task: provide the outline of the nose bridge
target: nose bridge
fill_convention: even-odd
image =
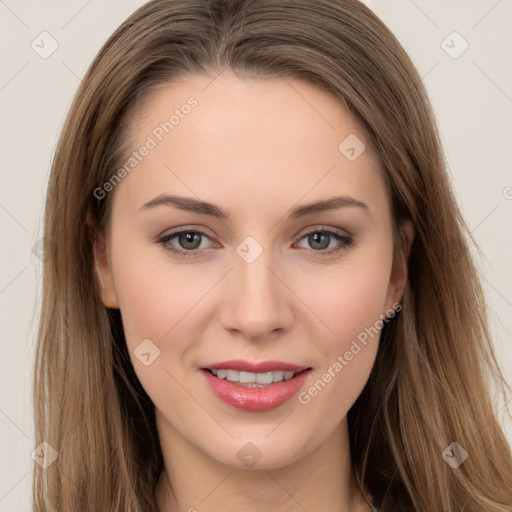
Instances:
[[[291,319],[291,312],[285,287],[275,275],[275,261],[271,247],[265,248],[253,237],[247,237],[237,246],[234,256],[234,267],[228,278],[227,299],[224,304],[223,321],[225,328],[244,332],[246,336],[252,338],[263,337],[274,330],[288,326]]]

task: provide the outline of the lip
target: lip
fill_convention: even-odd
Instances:
[[[290,363],[274,360],[257,362],[253,362],[242,360],[231,360],[208,365],[203,367],[203,369],[212,369],[216,370],[223,369],[229,369],[254,373],[264,373],[272,371],[292,371],[298,373],[309,368],[308,366],[300,366]]]
[[[304,384],[311,371],[311,368],[306,368],[289,380],[279,382],[263,387],[256,387],[252,388],[241,386],[221,378],[215,377],[208,369],[202,368],[201,372],[210,388],[217,397],[227,404],[238,409],[250,412],[261,412],[273,410],[281,406],[296,394]],[[213,369],[222,369],[227,367],[224,367],[212,368]],[[284,371],[297,371],[292,369]],[[231,369],[238,369],[231,367],[227,366]],[[264,373],[260,371],[255,373]]]

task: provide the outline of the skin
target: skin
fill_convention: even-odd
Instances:
[[[96,266],[105,306],[121,310],[128,347],[137,376],[155,405],[159,437],[166,466],[155,491],[160,512],[263,511],[274,509],[287,512],[310,510],[366,511],[370,508],[353,480],[346,415],[366,384],[376,357],[377,335],[305,406],[294,397],[273,411],[251,412],[238,410],[218,399],[206,385],[199,368],[227,359],[280,360],[314,368],[302,390],[306,390],[347,351],[360,332],[374,324],[401,299],[407,278],[404,260],[393,249],[390,200],[377,160],[364,133],[342,102],[311,85],[299,81],[269,80],[242,80],[227,72],[215,79],[194,75],[152,94],[131,118],[133,149],[139,148],[156,127],[193,95],[199,104],[114,188],[112,214],[107,231],[96,239]],[[145,203],[165,192],[211,202],[231,213],[229,221],[164,205],[140,210]],[[174,255],[155,239],[179,227],[205,232],[194,258]],[[367,204],[367,208],[347,206],[297,219],[286,218],[290,208],[342,194]],[[341,252],[326,257],[308,234],[314,227],[351,234],[354,243],[347,245],[327,236],[327,250],[342,246]],[[355,134],[367,147],[355,161],[349,161],[337,147],[349,134]],[[264,251],[252,264],[242,259],[235,250],[248,235],[254,238]],[[145,338],[160,349],[160,355],[146,367],[133,352]],[[245,467],[236,454],[250,441],[262,456],[252,468]],[[402,226],[407,253],[414,235],[409,223]],[[177,236],[166,244],[187,251]]]

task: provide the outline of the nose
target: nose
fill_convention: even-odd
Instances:
[[[265,250],[256,260],[249,263],[234,253],[234,268],[226,277],[224,293],[225,297],[222,303],[221,323],[225,329],[243,335],[248,339],[256,341],[265,339],[277,332],[283,332],[289,329],[293,322],[293,307],[292,302],[294,296],[286,286],[286,278],[273,263],[270,250]]]

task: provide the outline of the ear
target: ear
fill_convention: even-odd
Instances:
[[[105,234],[100,230],[95,222],[91,222],[92,217],[88,215],[87,224],[93,228],[93,247],[95,270],[100,286],[101,298],[104,305],[109,308],[118,309],[119,304],[114,282],[108,250],[107,243],[105,239]]]
[[[399,235],[398,246],[395,248],[388,290],[386,305],[389,309],[395,304],[401,302],[408,277],[407,267],[408,269],[408,261],[412,244],[414,239],[414,229],[411,221],[407,219],[402,222],[399,231]]]

